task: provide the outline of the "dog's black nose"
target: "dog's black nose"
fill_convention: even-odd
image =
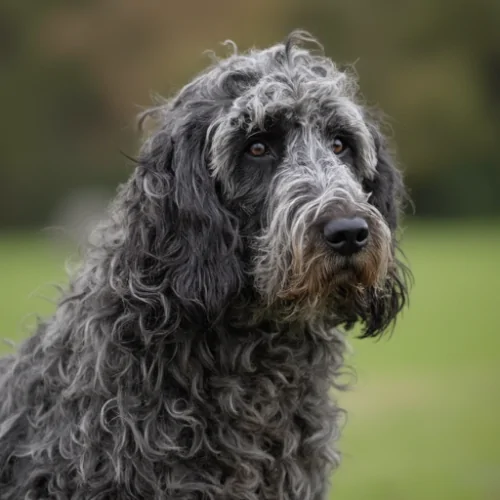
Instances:
[[[328,245],[338,253],[344,256],[350,256],[364,248],[368,240],[369,230],[367,222],[360,217],[350,218],[346,218],[336,219],[329,222],[324,226],[323,233]]]

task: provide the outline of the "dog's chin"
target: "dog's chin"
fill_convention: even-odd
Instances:
[[[377,282],[382,281],[386,273],[386,265],[381,269],[380,265],[375,265],[363,256],[357,258],[352,258],[340,265],[334,266],[331,272],[331,287],[340,287],[344,288],[350,286],[357,288],[367,288],[372,286],[376,286]]]
[[[376,259],[372,259],[368,253],[361,253],[352,257],[346,258],[325,258],[321,261],[317,261],[308,268],[308,273],[292,276],[287,287],[279,294],[279,298],[288,301],[299,303],[318,304],[329,301],[332,296],[356,293],[370,287],[375,287],[385,279],[387,272],[387,263]]]
[[[347,287],[352,287],[356,288],[369,286],[371,281],[368,277],[369,273],[357,268],[353,266],[345,266],[337,269],[332,273],[331,279],[326,286],[332,291],[334,291],[339,288],[344,289]]]

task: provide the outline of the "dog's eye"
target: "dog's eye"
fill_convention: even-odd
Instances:
[[[248,146],[247,151],[251,156],[256,157],[260,157],[265,156],[268,152],[268,148],[264,143],[257,141],[255,142],[254,142]]]
[[[333,146],[333,151],[335,155],[339,155],[344,152],[347,148],[346,144],[339,138],[338,137],[334,139]]]

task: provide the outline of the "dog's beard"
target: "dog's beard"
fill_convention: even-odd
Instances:
[[[317,229],[306,224],[292,224],[288,231],[277,231],[264,233],[257,241],[257,255],[254,268],[255,285],[268,308],[289,318],[297,316],[308,318],[324,315],[336,315],[343,316],[363,301],[368,289],[376,293],[383,292],[391,267],[394,263],[391,234],[387,225],[376,211],[371,208],[363,213],[370,226],[370,241],[366,248],[353,256],[347,257],[335,254],[320,238]],[[278,239],[280,235],[285,236],[282,240]]]

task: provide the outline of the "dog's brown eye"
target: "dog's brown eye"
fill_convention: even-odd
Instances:
[[[335,138],[333,145],[333,150],[334,154],[338,155],[342,153],[345,149],[346,147],[342,140],[338,138]]]
[[[268,151],[267,146],[263,143],[258,141],[253,143],[248,147],[248,151],[252,156],[257,157],[261,157],[265,155]]]

